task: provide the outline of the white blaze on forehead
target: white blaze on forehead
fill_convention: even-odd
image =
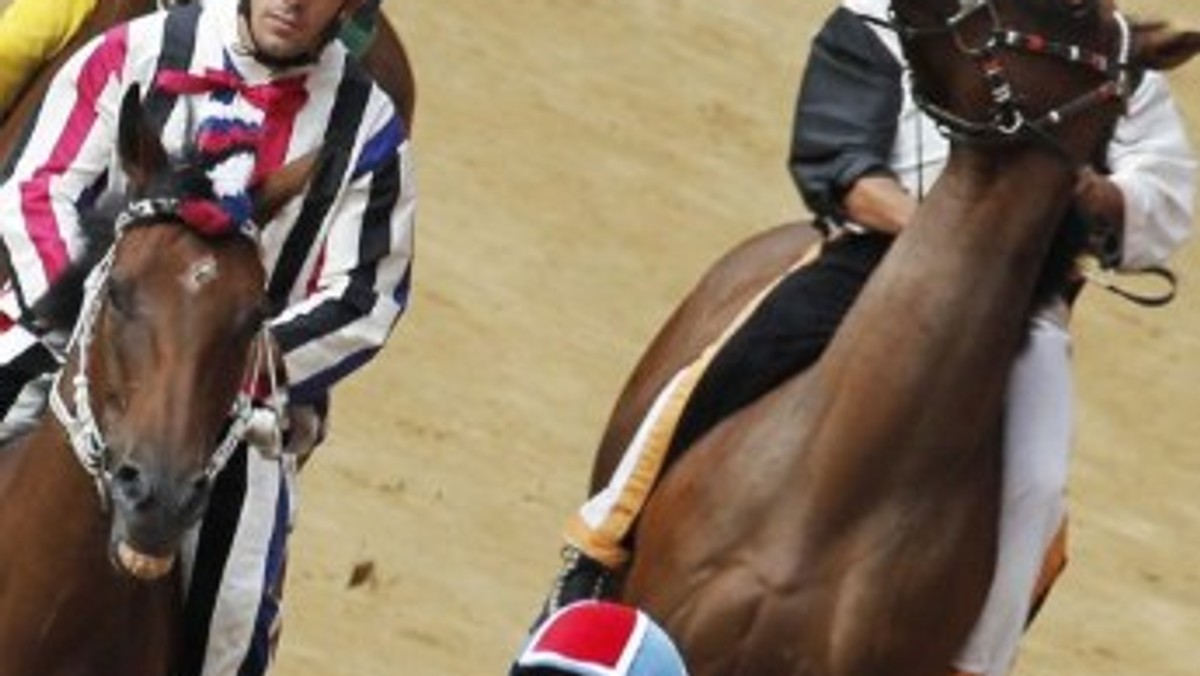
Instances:
[[[216,260],[213,256],[209,255],[190,263],[181,280],[184,286],[189,292],[194,294],[219,277],[219,268]]]

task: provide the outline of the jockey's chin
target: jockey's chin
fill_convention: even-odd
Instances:
[[[243,23],[243,29],[250,31],[253,42],[258,50],[270,58],[278,60],[289,60],[318,52],[324,45],[331,29],[340,14],[351,10],[359,4],[359,0],[249,0],[246,15],[248,27]]]

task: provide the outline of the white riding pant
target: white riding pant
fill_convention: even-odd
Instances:
[[[185,541],[182,556],[185,596],[185,647],[178,676],[260,676],[267,673],[273,663],[283,617],[283,591],[289,535],[293,528],[296,504],[294,459],[290,456],[272,457],[242,446],[218,478],[210,511]],[[218,506],[218,498],[228,502]]]
[[[983,611],[954,666],[965,672],[990,676],[1003,676],[1011,671],[1030,611],[1032,594],[1042,569],[1046,551],[1056,535],[1065,514],[1067,477],[1073,426],[1073,390],[1070,363],[1070,338],[1062,319],[1047,311],[1033,318],[1027,344],[1015,362],[1009,380],[1004,424],[1003,473],[997,561],[993,580]]]

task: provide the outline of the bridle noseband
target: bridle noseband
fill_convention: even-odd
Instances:
[[[867,15],[859,15],[866,21],[895,32],[903,43],[950,34],[959,52],[975,61],[988,87],[992,103],[988,120],[973,120],[933,102],[919,87],[913,86],[913,100],[951,139],[965,144],[994,145],[1034,140],[1074,163],[1070,155],[1051,131],[1065,122],[1093,109],[1112,102],[1124,102],[1129,99],[1132,89],[1128,63],[1132,40],[1131,30],[1126,19],[1118,12],[1113,12],[1122,35],[1115,56],[1102,54],[1076,45],[1058,42],[1042,36],[1004,28],[995,0],[960,0],[960,10],[940,25],[928,27],[911,26],[900,19],[893,6],[886,21]],[[1004,50],[1053,58],[1105,75],[1106,81],[1097,87],[1036,117],[1030,117],[1017,98],[1001,57]],[[964,23],[981,11],[986,11],[992,26],[980,44],[970,44],[959,29]]]
[[[85,470],[95,483],[103,512],[109,509],[112,482],[111,451],[97,422],[92,407],[88,368],[89,352],[95,336],[95,327],[102,305],[101,298],[108,283],[116,249],[123,235],[131,226],[151,222],[181,222],[178,214],[179,200],[168,198],[139,200],[128,205],[116,219],[114,243],[85,280],[83,305],[66,350],[68,355],[73,349],[77,355],[76,369],[71,381],[73,389],[72,406],[68,407],[61,390],[66,367],[60,368],[55,375],[49,395],[49,406],[66,433],[72,449]],[[252,427],[264,424],[264,416],[259,415],[250,393],[254,384],[264,375],[268,391],[266,400],[275,415],[266,417],[275,422],[284,420],[284,401],[282,384],[269,355],[269,329],[264,325],[260,329],[251,349],[254,358],[248,358],[241,387],[233,402],[225,432],[200,474],[209,484],[225,466],[238,446],[246,439]]]

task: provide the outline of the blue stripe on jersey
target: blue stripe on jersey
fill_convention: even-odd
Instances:
[[[263,582],[262,596],[248,652],[238,672],[238,676],[261,676],[266,674],[271,662],[272,644],[272,629],[279,616],[284,581],[283,577],[290,506],[290,498],[287,481],[281,475],[274,519],[274,524],[269,544]]]
[[[325,369],[306,380],[293,384],[289,388],[289,399],[294,403],[306,403],[319,400],[327,396],[331,386],[367,362],[378,352],[380,348],[368,348],[352,354],[343,359],[338,363]]]
[[[351,178],[353,180],[376,169],[390,158],[394,157],[400,145],[405,139],[405,133],[398,117],[393,115],[386,125],[365,143],[353,171]]]

